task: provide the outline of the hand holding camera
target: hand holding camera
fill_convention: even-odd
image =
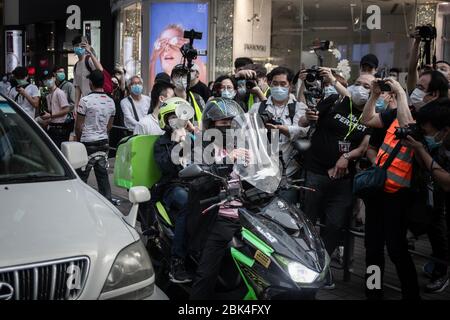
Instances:
[[[316,108],[311,108],[307,110],[305,114],[305,118],[307,119],[309,123],[316,122],[319,120],[319,113]]]

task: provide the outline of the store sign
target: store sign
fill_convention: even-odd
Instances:
[[[66,24],[66,25],[69,30],[73,30],[75,29],[80,30],[81,28],[81,9],[79,6],[75,5],[70,5],[72,6],[67,7],[66,13],[70,15],[67,19]]]
[[[265,52],[267,50],[267,46],[263,45],[251,44],[244,44],[244,49],[247,50],[256,51]]]

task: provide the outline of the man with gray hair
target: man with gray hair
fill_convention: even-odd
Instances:
[[[124,125],[132,134],[138,122],[142,119],[147,115],[151,104],[151,100],[149,96],[143,94],[143,83],[142,79],[138,76],[133,76],[129,81],[129,89],[130,95],[122,100],[120,103],[124,118]]]

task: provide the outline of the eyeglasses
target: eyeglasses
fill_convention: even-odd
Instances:
[[[154,43],[154,48],[155,50],[159,50],[164,47],[171,46],[181,47],[183,45],[187,43],[187,40],[183,38],[179,37],[171,37],[173,38],[159,39]]]

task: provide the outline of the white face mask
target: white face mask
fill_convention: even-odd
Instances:
[[[367,89],[362,86],[358,86],[352,85],[347,89],[351,95],[352,99],[352,100],[356,105],[361,106],[365,105],[368,102],[370,90]]]
[[[234,99],[234,98],[236,95],[236,91],[234,90],[222,90],[221,95],[223,98]]]
[[[180,78],[174,79],[174,84],[176,87],[176,88],[185,90],[187,87],[187,78],[184,77]]]
[[[415,107],[416,111],[417,111],[426,104],[423,100],[424,98],[427,94],[423,90],[416,88],[412,93],[410,97],[410,101],[413,106]]]

